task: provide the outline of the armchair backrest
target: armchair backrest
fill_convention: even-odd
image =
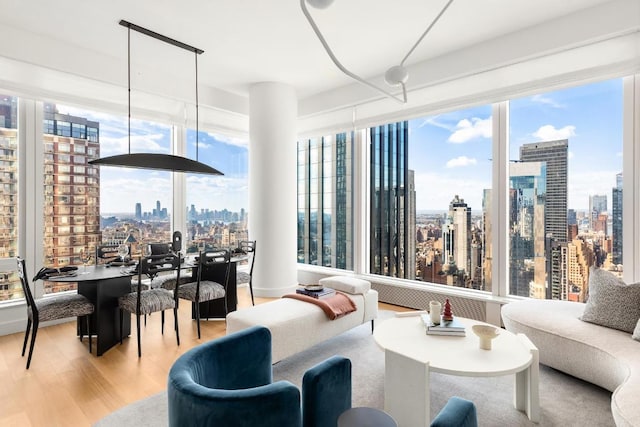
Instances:
[[[195,347],[179,357],[170,370],[168,380],[169,426],[194,427],[217,425],[224,425],[265,427],[286,426],[301,427],[300,393],[297,387],[286,381],[272,382],[271,351],[271,333],[266,327],[254,326]]]

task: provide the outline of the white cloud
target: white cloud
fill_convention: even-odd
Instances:
[[[460,120],[457,124],[455,130],[449,138],[448,141],[452,143],[464,143],[476,138],[491,138],[492,134],[492,121],[491,117],[485,119],[475,118]]]
[[[470,158],[465,156],[461,156],[450,160],[446,163],[446,167],[449,168],[461,167],[473,165],[477,164],[477,160],[474,158]]]
[[[449,131],[453,131],[454,129],[449,125],[445,123],[442,123],[438,121],[439,115],[435,115],[437,116],[433,116],[425,118],[417,127],[420,128],[425,127],[423,126],[429,125],[441,128]]]
[[[538,94],[531,97],[531,101],[533,102],[542,104],[550,106],[554,108],[563,109],[561,108],[566,108],[566,106],[562,104],[557,103],[556,101],[549,97],[546,97],[542,95]]]
[[[219,134],[211,133],[209,133],[210,136],[216,139],[216,140],[226,144],[231,145],[242,147],[248,147],[248,145],[249,141],[247,139],[237,138]]]
[[[541,141],[547,141],[567,139],[571,137],[576,135],[575,131],[576,127],[572,125],[568,125],[558,129],[551,125],[545,125],[540,127],[537,131],[533,133],[533,136],[538,138]]]
[[[487,188],[491,188],[491,181],[490,176],[485,182],[477,179],[469,179],[463,176],[446,176],[433,172],[416,173],[414,179],[416,191],[416,208],[419,210],[444,210],[448,209],[449,204],[456,194],[463,198],[471,209],[473,214],[479,214],[482,210],[482,204],[483,190]]]

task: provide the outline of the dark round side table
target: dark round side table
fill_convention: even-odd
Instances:
[[[365,407],[356,407],[347,410],[338,417],[337,427],[397,427],[397,424],[393,418],[385,412],[375,408]]]

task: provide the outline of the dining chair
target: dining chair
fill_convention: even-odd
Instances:
[[[117,252],[118,245],[107,244],[105,245],[96,245],[95,265],[107,264],[108,262],[116,260],[119,256]]]
[[[236,276],[236,280],[237,284],[241,284],[248,283],[251,296],[252,305],[255,305],[254,301],[254,297],[252,285],[252,280],[254,264],[256,252],[256,240],[249,240],[245,241],[240,241],[238,248],[240,253],[249,255],[249,272],[237,270]]]
[[[135,291],[118,298],[118,303],[120,311],[120,342],[123,343],[123,328],[124,312],[136,315],[138,357],[141,357],[141,331],[140,316],[149,314],[160,311],[161,313],[161,332],[164,333],[165,310],[169,309],[173,309],[174,315],[174,327],[176,334],[177,345],[180,345],[178,322],[178,298],[177,289],[170,291],[166,289],[159,288],[153,289],[154,288],[147,289],[143,286],[138,286]],[[164,258],[162,264],[155,260],[149,257],[140,257],[137,268],[138,278],[138,283],[142,283],[142,279],[143,275],[151,275],[156,274],[161,271],[170,271],[175,270],[179,280],[180,272],[180,260],[181,254],[179,253],[171,258]]]
[[[29,336],[32,327],[30,346],[27,360],[26,369],[29,369],[39,325],[40,321],[49,321],[73,317],[85,317],[87,324],[87,331],[89,338],[89,352],[92,353],[91,328],[91,315],[94,311],[95,307],[87,298],[82,295],[76,294],[69,294],[50,296],[36,300],[34,299],[26,274],[25,260],[21,257],[17,257],[17,269],[26,301],[27,305],[27,324],[22,351],[22,356],[24,357]],[[80,328],[80,341],[83,337],[82,332]]]
[[[227,288],[229,279],[230,263],[230,252],[225,249],[216,249],[207,251],[200,252],[197,261],[196,281],[183,284],[178,280],[176,284],[178,291],[178,297],[193,302],[195,307],[195,315],[197,324],[198,338],[201,339],[200,320],[200,303],[215,300],[220,298],[224,299],[225,317],[228,312],[226,297]],[[220,283],[208,280],[202,280],[203,269],[215,268],[221,265],[224,269],[224,282]]]

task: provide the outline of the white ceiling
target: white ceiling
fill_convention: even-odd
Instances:
[[[293,85],[300,101],[323,96],[340,87],[360,86],[337,69],[329,58],[304,17],[298,0],[112,0],[99,2],[94,0],[4,0],[0,9],[0,34],[4,34],[0,55],[9,58],[121,86],[126,86],[127,29],[117,23],[123,19],[204,50],[198,61],[200,91],[215,90],[246,99],[251,84],[264,81],[278,81]],[[309,9],[336,55],[347,68],[365,78],[379,81],[387,68],[398,63],[444,5],[446,0],[337,0],[326,10]],[[406,62],[410,69],[440,56],[571,15],[592,7],[615,2],[610,0],[456,0]],[[133,85],[155,74],[171,77],[172,81],[193,83],[194,55],[132,31],[131,45]],[[28,34],[28,43],[14,45],[16,35],[24,38]],[[409,87],[420,78],[410,75]]]

